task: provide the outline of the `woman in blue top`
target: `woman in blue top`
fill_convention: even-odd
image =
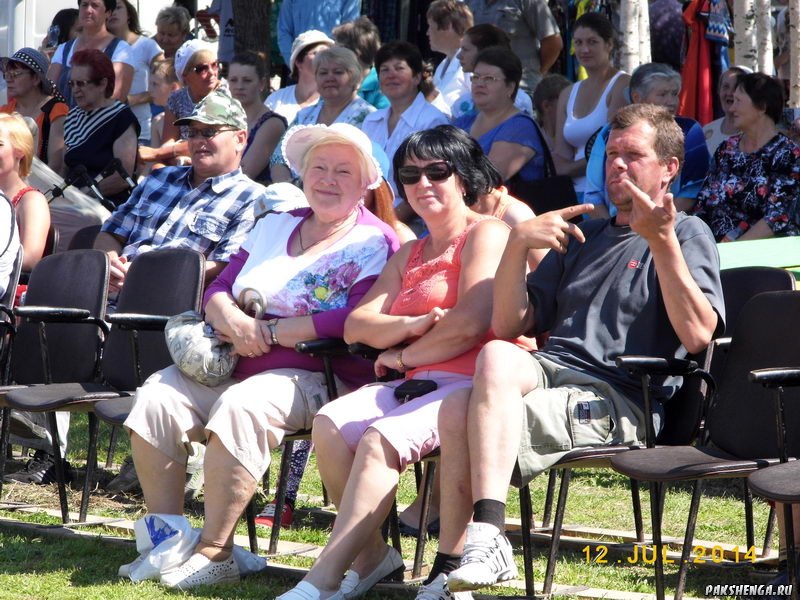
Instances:
[[[522,66],[515,54],[501,47],[490,47],[480,52],[476,59],[471,82],[473,99],[477,112],[463,115],[455,120],[454,124],[466,131],[477,140],[505,181],[517,176],[524,181],[530,181],[544,177],[543,141],[536,125],[531,117],[521,112],[514,104],[522,73]]]

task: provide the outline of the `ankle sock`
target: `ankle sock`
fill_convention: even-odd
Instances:
[[[460,567],[461,555],[451,555],[437,552],[428,577],[423,583],[423,585],[429,585],[440,573],[448,574]]]
[[[495,526],[503,533],[505,528],[505,503],[495,500],[483,499],[476,502],[473,507],[474,514],[473,521],[491,524]]]

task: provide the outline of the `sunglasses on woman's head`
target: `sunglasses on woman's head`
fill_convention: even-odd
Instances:
[[[405,166],[398,169],[398,177],[401,183],[405,185],[413,185],[418,183],[424,174],[429,181],[438,182],[445,180],[453,174],[453,170],[450,164],[444,161],[438,161],[422,167],[414,166]]]
[[[196,65],[191,69],[194,73],[198,74],[202,74],[209,70],[218,70],[218,61]]]

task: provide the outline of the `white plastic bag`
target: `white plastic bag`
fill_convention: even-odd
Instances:
[[[159,580],[161,576],[178,568],[191,557],[200,538],[201,530],[192,528],[187,518],[179,515],[149,513],[134,523],[137,550],[141,556],[131,564],[129,577],[132,581],[137,582],[149,579]],[[237,546],[233,547],[233,555],[241,575],[256,573],[266,567],[266,559]]]

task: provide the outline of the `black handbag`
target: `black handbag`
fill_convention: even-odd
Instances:
[[[545,177],[530,181],[523,181],[519,172],[507,181],[505,185],[511,195],[526,203],[537,215],[577,204],[577,197],[571,177],[566,175],[558,175],[548,146],[537,123],[532,118],[542,145],[543,150]]]

